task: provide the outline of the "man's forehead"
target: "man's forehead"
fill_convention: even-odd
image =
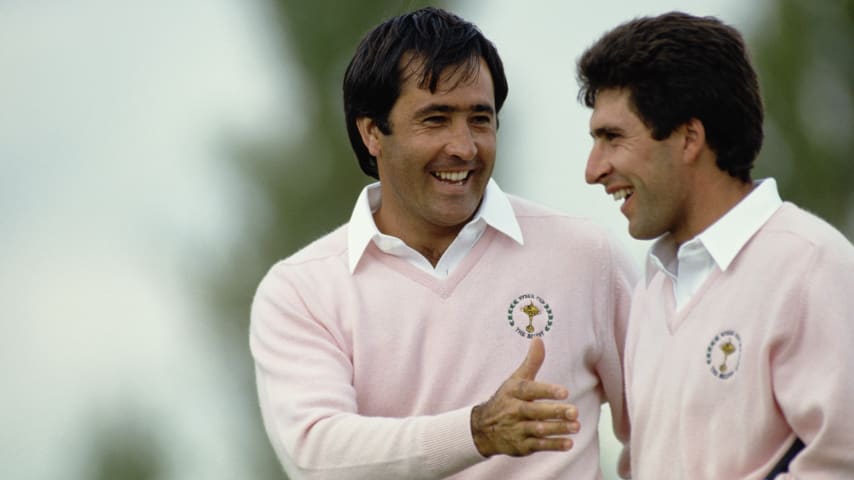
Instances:
[[[630,93],[628,89],[620,88],[608,88],[606,89],[602,89],[596,92],[594,106],[594,110],[612,109],[622,107],[629,107]]]
[[[631,129],[639,125],[643,125],[641,118],[635,111],[631,103],[631,96],[629,91],[625,89],[612,88],[597,92],[595,103],[589,121],[591,132],[592,133],[599,129]]]
[[[457,63],[446,66],[438,73],[438,79],[433,78],[434,72],[430,71],[430,66],[425,57],[411,53],[406,53],[401,57],[400,66],[402,84],[410,83],[421,89],[430,89],[434,84],[437,91],[449,91],[463,84],[475,84],[481,75],[487,74],[491,80],[489,69],[482,57],[467,58]]]
[[[599,91],[596,95],[591,118],[619,116],[624,115],[634,115],[633,109],[631,108],[629,91],[625,89],[617,89],[613,88]]]

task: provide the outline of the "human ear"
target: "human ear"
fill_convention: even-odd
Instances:
[[[366,117],[360,117],[356,119],[356,125],[357,127],[363,142],[371,156],[375,157],[379,157],[381,150],[381,145],[378,137],[383,133],[379,130],[379,126],[372,118]]]
[[[708,147],[705,136],[705,129],[702,121],[696,118],[690,118],[682,127],[684,134],[683,152],[687,160],[692,161],[699,158],[701,152]]]

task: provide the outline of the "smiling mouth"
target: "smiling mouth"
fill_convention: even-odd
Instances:
[[[455,185],[463,185],[470,176],[472,172],[470,169],[466,171],[439,171],[431,173],[434,177],[443,182]]]
[[[612,194],[614,201],[620,201],[629,198],[633,193],[633,189],[627,188],[623,188],[616,191]]]

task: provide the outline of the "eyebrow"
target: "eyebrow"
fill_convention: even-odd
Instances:
[[[419,117],[428,115],[432,113],[453,113],[464,110],[447,104],[430,104],[419,109],[414,114]],[[475,104],[469,107],[468,111],[473,112],[494,114],[494,109],[489,104]]]
[[[610,126],[605,126],[594,129],[590,133],[591,137],[596,138],[601,137],[607,134],[623,134],[624,130],[621,128]]]

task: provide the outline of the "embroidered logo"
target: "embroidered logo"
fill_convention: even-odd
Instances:
[[[530,338],[537,336],[541,337],[552,328],[554,316],[550,306],[544,299],[531,293],[527,293],[519,296],[512,301],[507,311],[507,316],[508,324],[514,329],[516,333],[523,337]]]
[[[707,348],[706,353],[706,362],[709,367],[712,374],[719,379],[725,380],[733,376],[738,369],[740,364],[742,345],[740,335],[733,330],[725,330],[714,337]]]

